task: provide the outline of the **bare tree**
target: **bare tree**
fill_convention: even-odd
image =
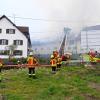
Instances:
[[[11,59],[14,55],[14,51],[17,47],[17,45],[12,45],[14,44],[4,47],[6,48],[4,49],[9,50],[9,54],[7,55],[9,55],[9,59]]]

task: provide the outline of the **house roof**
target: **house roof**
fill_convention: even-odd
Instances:
[[[0,18],[1,21],[4,17],[5,18],[12,24],[14,25],[12,26],[14,26],[22,33],[23,33],[24,36],[28,39],[29,45],[30,47],[31,45],[31,43],[29,31],[29,27],[23,26],[16,26],[9,18],[4,15],[1,17]]]
[[[17,26],[20,31],[27,37],[30,47],[31,45],[31,43],[29,31],[29,27],[23,26]]]
[[[83,31],[87,31],[96,30],[100,30],[100,25],[94,25],[96,26],[91,26],[83,28],[82,32]]]

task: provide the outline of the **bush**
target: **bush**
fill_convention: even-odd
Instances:
[[[14,65],[15,63],[16,65],[18,60],[15,58],[14,57],[11,61]]]
[[[27,58],[12,58],[11,60],[7,59],[3,59],[3,64],[8,65],[10,65],[15,64],[13,65],[18,64],[18,62],[19,60],[21,64],[23,64],[27,63]]]
[[[38,58],[38,62],[41,64],[49,64],[50,60],[46,58]]]
[[[24,57],[20,58],[19,60],[22,64],[26,64],[27,62],[27,58],[22,58]]]

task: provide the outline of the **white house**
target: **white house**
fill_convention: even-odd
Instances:
[[[81,32],[81,52],[89,52],[90,49],[91,51],[91,49],[96,51],[100,51],[100,25],[95,25],[97,26],[91,26],[84,28]]]
[[[0,58],[8,58],[8,56],[9,48],[7,48],[11,45],[15,45],[16,47],[16,48],[13,53],[16,58],[25,57],[27,57],[28,53],[29,50],[28,50],[31,46],[31,42],[29,32],[29,28],[27,27],[20,26],[16,26],[13,22],[4,15],[0,18]]]

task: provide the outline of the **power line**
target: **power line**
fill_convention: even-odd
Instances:
[[[50,19],[38,18],[25,17],[20,17],[16,16],[12,17],[14,16],[7,16],[13,18],[24,19],[37,21],[41,21],[54,22],[74,22],[78,23],[81,22],[79,23],[90,22],[100,22],[100,20],[87,20],[89,21],[85,20],[80,20],[82,21],[78,20],[77,21],[71,20],[62,20]]]
[[[30,30],[30,33],[60,33],[55,31],[51,31],[41,32],[31,32]]]
[[[25,17],[21,17],[15,16],[15,13],[14,16],[9,16],[7,17],[14,18],[15,21],[16,17],[18,19],[24,19],[28,20],[39,21],[52,22],[61,22],[74,23],[78,23],[91,22],[100,22],[100,20],[87,20],[89,21],[85,20],[75,20],[77,21],[73,20],[61,20],[51,19],[37,18]],[[2,16],[1,14],[0,16]]]
[[[17,17],[17,19],[21,19],[25,20],[23,19],[28,20],[39,21],[52,22],[62,22],[73,23],[71,22],[76,23],[80,23],[78,22],[83,23],[81,21],[77,21],[69,20],[62,20],[50,19],[38,18],[33,18],[29,17],[31,18],[27,17],[21,17],[15,16],[15,13],[14,16],[8,16],[6,17],[14,18],[14,21]],[[2,16],[1,14],[0,16]]]

